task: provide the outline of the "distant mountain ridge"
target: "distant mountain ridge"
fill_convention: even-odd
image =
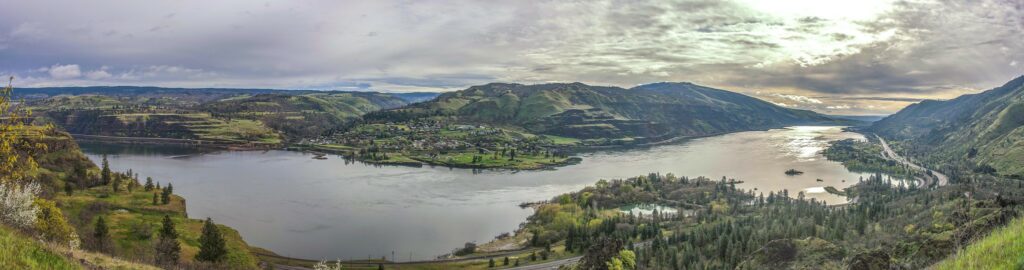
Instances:
[[[367,115],[367,121],[385,121],[404,120],[441,115],[457,117],[461,121],[520,127],[534,133],[586,139],[608,138],[651,141],[681,136],[703,136],[730,132],[773,128],[799,124],[845,124],[852,121],[836,119],[810,111],[790,109],[738,93],[686,83],[654,83],[626,89],[618,87],[594,86],[576,82],[529,85],[506,83],[494,83],[471,87],[460,91],[445,93],[432,100]]]
[[[964,95],[951,100],[941,101],[926,100],[909,106],[892,115],[873,124],[868,130],[892,138],[913,140],[920,144],[935,148],[930,152],[935,158],[952,160],[957,159],[966,160],[979,166],[990,166],[1002,174],[1013,175],[1024,175],[1024,105],[1024,75],[1012,80],[1001,86],[981,93]]]
[[[268,94],[298,95],[320,93],[378,93],[396,97],[411,103],[432,99],[440,94],[435,92],[420,92],[398,93],[370,91],[317,90],[294,90],[250,88],[183,88],[140,86],[84,86],[80,87],[55,87],[19,88],[13,93],[16,98],[36,99],[62,95],[78,95],[91,94],[113,96],[192,96],[201,98],[200,102],[211,101],[231,96],[247,94],[251,95]]]

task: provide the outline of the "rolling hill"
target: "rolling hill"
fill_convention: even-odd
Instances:
[[[1024,75],[1008,82],[1002,86],[976,94],[963,95],[954,99],[943,101],[928,100],[908,106],[900,111],[873,124],[868,130],[893,139],[910,140],[921,146],[922,155],[938,162],[950,162],[965,161],[978,168],[993,169],[998,173],[1004,175],[1024,175],[1024,134]]]
[[[593,86],[580,83],[565,83],[530,85],[501,83],[491,83],[441,95],[433,100],[367,115],[367,121],[400,121],[433,116],[452,116],[463,122],[519,127],[533,133],[554,135],[582,139],[624,139],[642,142],[662,140],[682,136],[701,136],[739,131],[782,127],[787,125],[804,124],[846,123],[851,121],[834,119],[811,111],[788,109],[742,94],[685,83],[659,83],[643,85],[628,89],[616,87]]]
[[[285,141],[315,137],[331,130],[339,129],[367,112],[398,107],[437,95],[433,93],[398,93],[249,89],[198,89],[118,86],[105,87],[65,87],[20,89],[16,92],[45,121],[51,122],[74,134],[152,138],[188,139],[209,141],[214,143],[275,145]]]

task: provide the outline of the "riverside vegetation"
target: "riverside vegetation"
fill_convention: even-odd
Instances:
[[[535,207],[536,211],[516,234],[498,238],[522,240],[527,249],[508,253],[509,259],[480,254],[473,247],[460,254],[476,260],[409,265],[413,268],[439,269],[462,268],[478,269],[515,267],[516,262],[535,263],[548,259],[581,256],[581,261],[568,267],[583,269],[695,269],[718,268],[755,269],[823,269],[1020,268],[1023,261],[1012,253],[1020,247],[1019,218],[1024,200],[1024,184],[1013,166],[1013,135],[1019,130],[1012,120],[1015,99],[996,99],[990,95],[1020,93],[1024,79],[1018,79],[1000,88],[973,97],[957,99],[928,110],[908,109],[865,129],[890,139],[895,150],[950,177],[948,185],[921,187],[875,174],[840,192],[853,200],[845,205],[828,205],[789,191],[760,193],[738,189],[732,179],[689,178],[657,173],[625,179],[598,181],[594,186],[559,196]],[[191,267],[226,267],[255,268],[256,260],[235,232],[211,222],[184,218],[182,198],[174,196],[172,185],[149,189],[129,172],[112,172],[87,162],[67,135],[48,127],[25,126],[27,117],[15,114],[2,117],[4,155],[14,157],[1,165],[6,198],[1,240],[39,253],[6,252],[0,255],[14,265],[43,268],[82,268],[73,250],[78,238],[85,249],[135,260],[131,263],[108,257],[92,261],[114,262],[143,267],[156,262],[157,254],[180,254],[177,263]],[[876,145],[849,141],[834,143],[825,155],[850,165],[862,164],[864,169],[899,173],[902,167],[883,161]],[[117,247],[123,244],[141,249],[133,228],[127,221],[146,220],[161,227],[159,232],[150,232],[153,258]],[[905,119],[961,119],[968,112],[985,115],[955,124],[949,121],[920,126],[910,133],[889,129]],[[398,119],[424,103],[378,116],[388,120],[378,124],[369,116],[356,126],[375,125],[385,128],[411,121],[424,121],[422,117]],[[637,204],[651,204],[677,209],[673,214],[655,211],[648,215],[634,215],[616,209]],[[94,217],[82,218],[92,207],[72,207],[78,200],[112,207],[97,207]],[[992,140],[962,139],[954,131],[965,131]],[[460,119],[464,116],[441,113],[427,120]],[[499,128],[538,134],[522,124]],[[973,106],[1002,108],[996,117]],[[966,159],[952,159],[944,156],[961,150]],[[48,239],[43,245],[28,239],[32,235]],[[164,247],[159,243],[178,243],[180,250]],[[32,209],[31,215],[7,209]],[[36,216],[32,223],[17,217]],[[451,125],[439,125],[438,133],[448,129]],[[993,144],[1006,147],[995,154]],[[958,100],[986,101],[963,103]]]
[[[11,106],[11,87],[6,87],[0,96],[0,154],[3,158],[0,168],[0,241],[6,244],[0,253],[0,265],[28,269],[74,269],[91,268],[144,269],[156,266],[201,269],[225,268],[256,269],[258,261],[235,230],[211,222],[191,219],[186,216],[184,199],[173,194],[173,184],[161,184],[148,178],[144,185],[133,172],[112,172],[105,159],[101,167],[97,167],[83,155],[72,138],[50,126],[28,126],[32,115],[22,107]]]
[[[898,185],[878,174],[862,181],[845,191],[857,200],[849,205],[833,206],[784,191],[766,194],[738,189],[729,181],[652,174],[623,180],[600,181],[594,186],[557,197],[540,206],[521,231],[533,236],[530,245],[543,246],[555,244],[584,256],[578,269],[634,269],[630,267],[619,268],[615,261],[620,251],[629,250],[635,257],[636,269],[915,269],[923,268],[940,261],[1019,215],[1024,197],[1024,188],[1021,181],[981,175],[959,180],[947,186],[927,189]],[[676,214],[654,212],[648,216],[624,213],[615,209],[634,204],[655,204],[680,209]],[[1005,232],[994,237],[1011,238]],[[997,260],[1013,258],[991,258]]]
[[[426,100],[433,95],[392,94],[357,92],[333,92],[215,89],[120,88],[63,88],[30,90],[30,105],[42,113],[39,121],[54,123],[75,134],[187,140],[149,140],[145,142],[202,143],[238,148],[272,148],[286,145],[301,149],[342,154],[349,158],[373,163],[414,165],[431,164],[455,167],[537,169],[577,162],[570,155],[574,149],[651,144],[681,138],[707,136],[739,131],[775,128],[799,124],[848,124],[856,121],[830,117],[809,111],[784,108],[746,95],[687,83],[655,83],[629,89],[585,85],[581,83],[528,85],[494,83],[445,94]]]

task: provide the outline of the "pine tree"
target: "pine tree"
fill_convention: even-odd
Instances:
[[[94,231],[93,235],[96,242],[96,245],[99,250],[104,251],[106,250],[106,244],[109,239],[109,233],[107,225],[103,216],[99,216],[96,222],[95,221]]]
[[[167,187],[163,190],[161,196],[161,200],[162,204],[169,204],[170,202],[170,195],[171,195],[173,191],[173,187],[171,183],[168,183]]]
[[[174,223],[168,215],[165,215],[163,219],[162,227],[159,232],[160,238],[155,248],[156,250],[156,263],[159,265],[176,265],[180,257],[180,252],[181,250],[180,245],[177,240],[178,235],[174,227]]]
[[[198,261],[215,262],[220,261],[226,253],[225,241],[222,236],[220,231],[212,221],[210,218],[207,218],[203,227],[202,234],[199,239],[200,245],[200,250],[196,257]]]
[[[151,191],[154,189],[154,185],[153,180],[151,177],[147,177],[146,182],[144,188],[145,191]]]
[[[505,266],[509,265],[510,259],[509,261],[509,257],[505,256],[507,257],[504,257],[503,264],[503,266]]]
[[[104,154],[102,157],[101,183],[103,185],[105,185],[110,184],[111,180],[111,171],[109,165],[108,158],[107,160],[107,155]]]
[[[114,177],[112,184],[112,188],[113,192],[119,192],[120,190],[121,182],[121,178],[119,175],[118,177]]]
[[[71,196],[73,193],[73,187],[71,182],[69,181],[64,183],[64,190],[67,196]]]
[[[152,201],[153,205],[158,205],[159,203],[158,198],[158,194],[154,192],[153,194]]]
[[[488,267],[491,268],[495,267],[495,262],[493,258],[490,258],[489,260]]]

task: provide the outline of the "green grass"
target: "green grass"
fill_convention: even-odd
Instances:
[[[531,155],[523,153],[518,154],[515,160],[511,160],[507,157],[498,156],[496,159],[492,153],[479,154],[475,152],[455,152],[441,155],[435,159],[431,159],[425,156],[417,156],[415,159],[428,163],[444,165],[461,166],[467,166],[485,168],[500,168],[523,169],[538,169],[548,166],[561,164],[569,158],[553,157],[549,157],[545,158],[544,155]],[[474,156],[481,156],[482,160],[476,163],[472,162]]]
[[[223,120],[215,119],[211,119],[216,124],[208,126],[202,126],[190,127],[191,130],[202,139],[222,140],[246,142],[248,141],[260,143],[276,144],[281,142],[281,138],[271,129],[267,127],[261,122],[252,120],[240,119]]]
[[[941,270],[954,269],[1024,269],[1024,218],[1017,218],[1001,228],[994,231],[988,236],[973,243],[960,252],[937,264],[932,268]]]
[[[553,144],[560,145],[573,145],[577,144],[581,142],[581,140],[574,138],[565,137],[552,135],[542,135],[546,138],[551,140]]]
[[[82,269],[82,267],[48,248],[30,237],[22,235],[6,227],[0,226],[0,268],[9,269]]]
[[[139,256],[149,256],[154,252],[153,247],[157,238],[156,232],[164,215],[169,215],[175,222],[182,250],[182,261],[192,261],[199,248],[199,239],[204,221],[196,219],[190,219],[185,216],[185,202],[181,197],[173,196],[170,204],[164,205],[152,205],[152,193],[137,189],[131,193],[124,191],[113,193],[108,185],[81,191],[77,191],[71,196],[57,196],[65,216],[76,217],[91,204],[101,202],[111,205],[106,212],[101,213],[107,220],[110,231],[111,239],[114,244],[116,253]],[[249,248],[237,231],[225,226],[219,226],[227,242],[228,253],[223,264],[233,267],[250,269],[256,267],[257,259],[249,252]],[[153,229],[149,239],[141,239],[129,233],[133,224],[148,223]],[[84,228],[77,228],[80,234],[88,232],[97,217],[93,217]]]

